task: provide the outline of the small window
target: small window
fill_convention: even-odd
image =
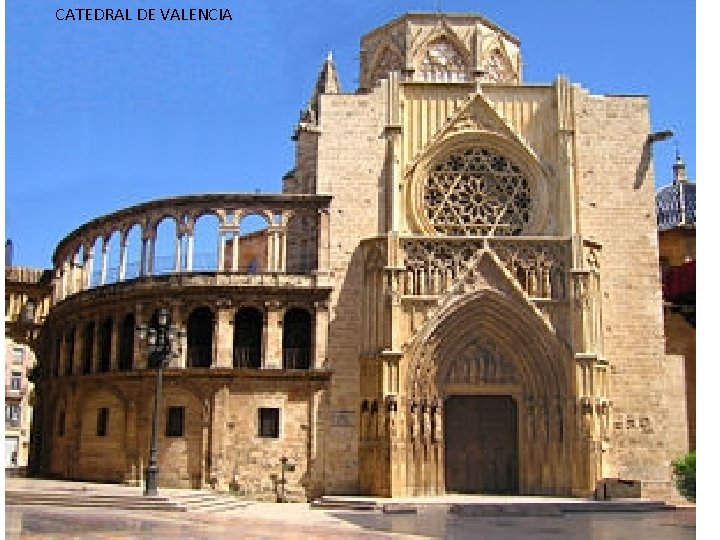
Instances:
[[[276,408],[258,408],[259,437],[268,438],[279,438],[279,423],[280,409]]]
[[[165,436],[169,437],[182,437],[184,434],[184,407],[176,406],[170,406],[167,411],[167,419]]]
[[[96,433],[98,437],[103,437],[108,435],[109,412],[108,408],[105,407],[98,409],[97,424],[97,429]]]
[[[11,377],[11,390],[20,390],[21,388],[21,383],[22,377],[21,373],[17,372],[12,372]]]
[[[12,351],[12,363],[16,365],[21,365],[23,362],[23,355],[24,351],[23,348],[18,347],[14,347]]]
[[[58,423],[57,430],[58,436],[64,436],[65,430],[65,412],[61,411],[58,416]]]
[[[6,412],[6,422],[10,422],[14,424],[19,422],[21,409],[19,404],[6,404],[5,410]]]

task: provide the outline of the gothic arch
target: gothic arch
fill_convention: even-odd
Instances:
[[[387,74],[391,71],[398,71],[403,69],[403,55],[399,48],[390,40],[385,40],[376,50],[371,60],[368,72],[369,85],[375,85],[379,79],[387,78]]]
[[[446,73],[454,72],[463,77],[454,80],[457,82],[467,81],[471,80],[470,73],[471,60],[472,60],[470,52],[450,27],[444,24],[433,29],[423,42],[416,47],[413,55],[412,64],[415,71],[415,78],[422,80],[436,80],[434,79],[428,79],[424,76],[418,75],[427,71],[423,66],[432,47],[440,44],[445,45],[438,53],[445,53],[442,64],[446,64],[449,59],[458,64],[456,70],[446,70]],[[448,58],[448,53],[452,53],[457,57],[454,59]]]
[[[549,332],[542,319],[526,304],[506,293],[492,288],[483,288],[460,297],[446,305],[433,319],[415,341],[408,366],[407,390],[409,394],[419,391],[438,397],[443,393],[437,377],[448,369],[447,362],[480,336],[485,336],[495,343],[506,358],[514,363],[524,394],[528,396],[572,396],[573,377],[568,360],[569,354],[553,334]]]
[[[496,37],[489,43],[484,46],[482,52],[481,66],[484,73],[482,78],[482,82],[514,83],[518,82],[518,68],[511,59],[503,42]],[[504,65],[507,70],[506,74],[508,78],[497,78],[494,76],[497,72],[492,71],[493,66],[492,62],[493,58],[498,58]]]

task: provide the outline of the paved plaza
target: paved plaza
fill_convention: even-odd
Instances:
[[[224,506],[205,508],[188,507],[184,511],[150,510],[73,506],[72,495],[117,493],[119,501],[123,496],[129,500],[141,493],[141,489],[103,484],[61,482],[6,478],[6,540],[45,538],[114,539],[161,539],[170,538],[193,539],[319,539],[332,538],[353,539],[426,538],[504,540],[510,539],[597,540],[645,539],[660,540],[690,540],[696,537],[694,506],[658,511],[580,511],[590,505],[576,499],[574,503],[578,510],[544,515],[540,509],[549,502],[566,500],[543,498],[462,497],[420,498],[396,502],[395,513],[384,513],[380,504],[373,510],[352,510],[344,508],[313,508],[307,503],[267,503],[244,501],[238,507]],[[51,492],[71,494],[66,505],[56,502],[51,505],[15,504],[13,495],[20,491],[40,497]],[[452,504],[471,505],[497,505],[499,512],[484,512],[477,516],[452,512]],[[189,495],[181,490],[161,490],[161,494],[177,501]],[[416,513],[401,513],[409,508]]]

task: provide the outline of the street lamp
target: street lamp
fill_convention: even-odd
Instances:
[[[147,347],[148,364],[157,366],[156,391],[151,430],[151,437],[148,464],[146,471],[146,482],[144,496],[157,496],[159,470],[157,456],[157,436],[162,387],[162,369],[167,367],[172,357],[179,357],[181,353],[181,344],[173,353],[173,343],[185,336],[185,332],[169,322],[169,312],[165,307],[158,310],[157,324],[149,326],[143,323],[137,327],[138,335],[141,341],[145,342]]]

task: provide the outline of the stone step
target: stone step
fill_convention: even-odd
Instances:
[[[476,500],[457,502],[449,498],[430,501],[420,498],[416,500],[401,499],[396,502],[387,500],[377,501],[370,497],[362,499],[338,496],[323,496],[311,502],[311,508],[378,511],[388,514],[401,513],[417,513],[419,508],[430,508],[445,505],[450,513],[467,516],[559,516],[567,513],[590,512],[650,512],[675,509],[662,501],[635,499],[615,499],[606,501],[586,500],[579,499],[575,500],[522,499],[517,497],[507,500],[484,500],[480,497]]]
[[[375,501],[361,500],[346,498],[335,498],[323,496],[310,502],[310,508],[325,509],[338,509],[353,510],[374,511],[379,509],[380,507]]]
[[[211,494],[196,494],[169,496],[146,497],[141,495],[129,494],[91,493],[82,491],[38,492],[20,491],[6,491],[6,505],[35,505],[50,506],[116,508],[134,510],[159,510],[185,512],[194,510],[217,511],[229,511],[241,509],[247,507],[249,503],[228,497],[218,496]]]

